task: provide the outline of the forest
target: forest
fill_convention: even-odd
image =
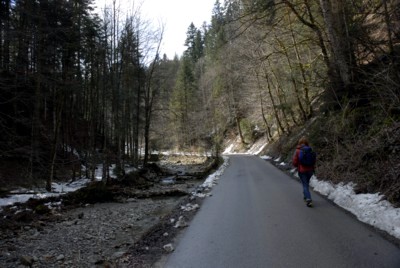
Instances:
[[[380,192],[395,205],[400,205],[400,0],[216,0],[209,23],[188,25],[184,54],[170,59],[161,53],[163,28],[143,19],[139,11],[125,14],[114,4],[103,10],[102,14],[95,14],[92,0],[0,0],[0,185],[29,185],[44,182],[49,191],[53,180],[69,180],[78,176],[93,178],[96,165],[103,164],[103,180],[110,180],[110,164],[115,164],[114,172],[124,177],[124,166],[142,167],[148,165],[154,152],[169,151],[211,153],[215,158],[220,155],[228,138],[239,137],[243,151],[262,137],[269,139],[265,153],[281,155],[289,159],[300,135],[307,135],[318,154],[318,177],[335,182],[355,182],[358,192]]]

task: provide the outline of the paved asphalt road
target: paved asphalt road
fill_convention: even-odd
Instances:
[[[325,199],[312,192],[314,203],[314,208],[307,208],[302,199],[301,187],[300,183],[286,175],[269,163],[255,156],[231,156],[229,166],[221,177],[218,185],[213,188],[213,196],[206,198],[199,212],[177,242],[176,249],[165,262],[165,268],[218,268],[227,267],[231,268],[280,267],[284,268],[299,267],[337,268],[344,267],[400,267],[400,249],[386,240],[370,227],[357,221],[355,217],[335,206]]]

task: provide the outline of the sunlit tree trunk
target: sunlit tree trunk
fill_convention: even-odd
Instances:
[[[261,111],[262,118],[267,130],[267,136],[268,140],[272,140],[273,136],[271,131],[271,127],[266,117],[267,116],[267,112],[265,110],[264,105],[264,99],[262,95],[262,87],[261,85],[259,72],[256,72],[257,83],[259,92],[260,103]]]
[[[273,112],[278,127],[278,131],[280,131],[284,134],[285,130],[281,121],[277,107],[275,99],[272,93],[272,88],[273,86],[270,80],[270,78],[265,65],[263,68],[264,73],[264,77],[267,83],[267,88],[269,97],[272,104]]]
[[[296,95],[297,102],[303,118],[305,118],[305,112],[299,96],[299,88],[298,83],[295,78],[295,75],[296,71],[294,70],[290,56],[284,43],[277,37],[274,38],[278,42],[281,49],[281,53],[285,56],[290,72],[290,80],[292,83],[294,91]],[[284,116],[287,122],[287,117],[284,110],[288,110],[292,118],[293,122],[297,125],[298,125],[298,123],[294,115],[293,110],[290,104],[287,103],[286,99],[286,95],[285,91],[284,91],[279,78],[270,63],[271,71],[274,75],[278,85],[278,89],[279,87],[280,91],[278,94],[279,97],[280,95],[280,99],[281,105],[285,105],[283,110]],[[289,127],[287,124],[287,128],[289,129]],[[281,99],[285,99],[282,101]]]
[[[303,87],[304,98],[306,106],[305,109],[303,106],[300,95],[299,91],[296,86],[296,99],[304,121],[308,118],[309,118],[313,115],[313,111],[310,100],[309,95],[309,90],[308,83],[305,72],[303,61],[300,54],[295,34],[293,30],[291,19],[289,14],[288,16],[290,32],[292,40],[293,46],[296,56],[297,61],[301,75]],[[290,61],[289,58],[288,61]]]

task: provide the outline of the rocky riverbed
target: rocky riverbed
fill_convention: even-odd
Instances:
[[[0,227],[0,267],[136,267],[152,267],[164,255],[174,250],[174,238],[188,223],[200,206],[203,198],[209,191],[208,187],[203,186],[204,176],[199,177],[193,176],[183,167],[184,163],[180,160],[174,164],[182,177],[177,184],[177,176],[173,175],[173,179],[164,184],[162,179],[141,190],[135,188],[123,187],[113,185],[111,201],[99,203],[76,203],[54,198],[42,202],[47,202],[45,207],[37,201],[31,201],[33,204],[21,204],[8,207],[1,212]],[[194,165],[196,172],[209,167],[209,162],[201,165]]]

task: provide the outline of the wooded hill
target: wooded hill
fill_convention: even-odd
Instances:
[[[27,183],[45,179],[49,189],[52,179],[66,179],[81,173],[81,164],[87,165],[86,176],[93,177],[95,165],[116,163],[116,171],[122,176],[125,163],[135,166],[147,165],[151,150],[211,151],[215,156],[221,152],[223,142],[230,135],[239,135],[244,150],[263,135],[270,140],[269,152],[290,157],[299,136],[307,133],[318,154],[318,178],[357,183],[359,192],[380,192],[396,205],[400,204],[400,74],[399,69],[400,5],[398,0],[318,0],[269,0],[236,0],[216,1],[209,24],[188,26],[185,53],[170,59],[160,54],[163,29],[151,28],[149,22],[141,19],[140,11],[125,14],[112,5],[99,16],[92,14],[91,0],[0,0],[0,69],[1,180],[3,186],[18,178]],[[104,170],[104,179],[108,179],[109,170]]]

